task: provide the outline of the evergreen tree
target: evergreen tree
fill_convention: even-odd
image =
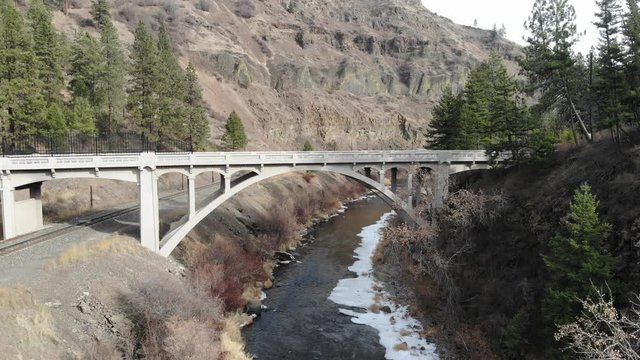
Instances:
[[[460,114],[464,101],[462,94],[454,95],[451,88],[447,88],[433,111],[433,119],[429,125],[430,129],[428,130],[427,137],[429,142],[426,148],[437,150],[460,149],[465,149],[465,144],[460,140],[461,132],[461,118]]]
[[[186,74],[185,83],[185,97],[184,102],[186,109],[187,138],[194,149],[203,149],[206,142],[209,136],[209,125],[206,110],[202,98],[202,92],[198,82],[197,74],[193,65],[189,63]]]
[[[46,117],[42,127],[38,129],[40,134],[51,135],[62,134],[68,131],[67,123],[67,119],[68,115],[67,111],[63,104],[58,102],[54,102],[49,104],[46,108]]]
[[[464,94],[464,103],[461,109],[461,129],[460,144],[463,149],[486,149],[490,142],[491,133],[490,130],[492,118],[492,100],[494,96],[494,91],[490,76],[490,63],[484,62],[476,68],[472,70],[465,85]]]
[[[225,126],[225,132],[223,136],[222,140],[226,149],[233,151],[240,149],[244,149],[248,143],[246,135],[244,131],[244,127],[242,123],[240,118],[234,110],[229,116],[227,122]]]
[[[69,118],[68,128],[72,131],[83,133],[94,133],[97,131],[95,121],[95,111],[94,109],[88,100],[82,97],[76,97],[74,101],[72,114]]]
[[[71,47],[71,57],[69,74],[71,79],[69,85],[70,90],[74,98],[82,98],[88,101],[94,109],[98,109],[102,104],[104,100],[104,93],[101,83],[105,77],[105,66],[101,52],[100,45],[97,40],[87,33],[83,33],[75,40]]]
[[[308,140],[306,140],[303,146],[303,151],[312,151],[314,150],[312,145],[311,144]]]
[[[126,84],[125,75],[125,57],[115,28],[110,19],[106,18],[101,31],[101,53],[104,64],[104,78],[100,88],[104,93],[106,105],[100,117],[102,129],[109,133],[118,129],[123,122],[126,99],[125,84]]]
[[[184,72],[179,65],[172,48],[170,37],[163,23],[161,24],[158,36],[158,63],[159,67],[158,90],[158,116],[157,123],[158,135],[160,138],[164,134],[175,136],[181,136],[181,129],[185,121],[186,110],[183,105],[183,100],[185,97],[185,79]]]
[[[620,32],[621,12],[621,6],[617,0],[601,0],[596,2],[599,8],[599,12],[595,14],[599,20],[594,24],[600,29],[600,40],[598,48],[599,56],[598,60],[597,79],[595,86],[595,90],[598,96],[604,121],[607,127],[611,129],[615,139],[620,142],[621,128],[621,124],[624,117],[622,103],[624,97],[625,87],[624,85],[625,81],[623,69],[623,54],[621,45],[618,40]]]
[[[532,92],[539,92],[541,96],[540,101],[542,111],[555,112],[564,116],[563,120],[573,128],[574,120],[578,123],[585,137],[591,141],[592,137],[575,102],[576,97],[569,85],[569,73],[575,62],[572,53],[572,46],[577,42],[577,29],[575,23],[575,9],[569,4],[569,0],[536,0],[529,18],[525,24],[530,33],[524,52],[525,56],[520,63],[523,73],[529,79]]]
[[[42,96],[43,85],[38,73],[38,61],[33,50],[33,43],[29,33],[25,28],[23,19],[19,11],[11,0],[0,0],[0,117],[3,121],[2,129],[16,135],[36,132],[41,129],[46,116],[45,112],[46,104]]]
[[[107,22],[110,22],[111,16],[109,11],[110,7],[107,0],[92,0],[91,5],[90,13],[94,21],[101,30]]]
[[[133,119],[135,124],[142,133],[153,140],[157,139],[158,130],[157,126],[158,108],[158,92],[159,76],[158,53],[156,44],[146,25],[141,21],[136,28],[132,54],[132,62],[130,70],[129,93],[127,107]]]
[[[640,123],[640,11],[637,0],[627,0],[627,5],[629,10],[625,19],[623,32],[626,46],[625,61],[625,73],[629,90],[625,98],[626,105],[636,123]]]
[[[581,310],[579,299],[583,299],[593,294],[593,287],[602,288],[612,281],[615,259],[608,254],[606,247],[606,240],[611,231],[610,225],[601,221],[598,216],[597,210],[599,203],[587,184],[583,184],[575,192],[573,200],[570,205],[570,212],[563,221],[566,228],[565,234],[556,236],[550,240],[548,254],[543,257],[545,263],[551,275],[551,282],[548,294],[543,303],[543,311],[550,326],[565,324],[572,322]]]
[[[61,35],[56,32],[52,23],[52,16],[49,10],[41,0],[33,0],[30,5],[28,16],[30,23],[31,32],[33,37],[33,47],[38,64],[38,68],[39,76],[44,85],[45,96],[48,102],[61,101],[61,91],[64,86],[63,71],[64,55]]]

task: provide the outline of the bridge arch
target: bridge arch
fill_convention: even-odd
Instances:
[[[257,183],[270,178],[294,172],[314,171],[319,172],[329,172],[343,175],[357,181],[369,189],[374,190],[379,197],[388,204],[402,212],[407,211],[402,200],[391,191],[378,182],[359,173],[355,169],[345,166],[301,166],[291,167],[282,167],[265,169],[257,175],[236,184],[228,189],[220,196],[202,208],[188,221],[182,226],[167,234],[160,242],[159,253],[164,256],[168,256],[179,244],[201,221],[222,204],[241,191]]]

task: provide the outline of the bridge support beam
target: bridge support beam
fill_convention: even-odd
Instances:
[[[395,192],[397,191],[397,187],[398,169],[396,168],[392,168],[391,171],[391,191]]]
[[[407,175],[407,189],[408,193],[407,204],[408,208],[412,211],[414,206],[413,201],[413,195],[414,191],[413,186],[413,177],[414,175],[412,171],[409,171]]]
[[[154,252],[159,252],[159,217],[158,194],[157,181],[154,170],[148,167],[143,167],[139,173],[139,183],[140,213],[140,231],[141,245]]]
[[[189,176],[188,181],[188,197],[189,211],[188,215],[189,219],[193,219],[195,217],[196,209],[196,198],[195,194],[196,186],[195,182],[196,180],[194,176]]]
[[[228,193],[231,189],[231,176],[229,175],[223,175],[222,178],[221,185],[225,186],[224,187],[224,193]]]
[[[381,187],[384,188],[386,187],[385,180],[385,173],[386,173],[384,169],[379,171],[379,182]]]

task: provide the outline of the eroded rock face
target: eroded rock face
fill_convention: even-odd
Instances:
[[[470,69],[495,50],[505,56],[513,70],[520,51],[514,44],[492,37],[490,32],[457,25],[425,9],[418,0],[360,0],[338,1],[312,0],[277,0],[243,1],[252,10],[239,15],[235,0],[210,1],[206,8],[193,2],[181,2],[169,9],[160,5],[138,4],[136,0],[119,3],[114,10],[116,24],[127,41],[132,41],[131,33],[139,20],[147,21],[155,29],[160,20],[166,22],[184,64],[192,60],[198,71],[206,99],[212,110],[212,138],[219,142],[225,117],[234,109],[243,120],[249,137],[249,149],[298,149],[308,139],[316,149],[369,149],[393,147],[408,148],[424,146],[424,133],[430,119],[430,111],[444,89],[460,90]],[[80,23],[88,14],[89,0],[78,0],[79,9],[72,9],[66,23],[62,14],[55,15],[64,29],[69,31],[68,22]]]

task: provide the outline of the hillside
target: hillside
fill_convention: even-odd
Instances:
[[[601,139],[594,144],[579,147],[565,146],[544,162],[520,165],[488,172],[473,172],[456,176],[457,186],[440,217],[439,227],[415,233],[389,232],[390,245],[385,251],[394,254],[402,253],[403,265],[411,264],[407,278],[412,281],[419,298],[415,311],[426,313],[424,317],[436,324],[447,348],[459,353],[456,358],[501,358],[516,359],[561,358],[554,350],[554,327],[547,324],[544,306],[554,275],[545,265],[542,257],[551,254],[550,240],[566,233],[565,220],[576,190],[584,183],[588,183],[599,202],[597,212],[601,218],[612,226],[612,230],[605,243],[605,250],[617,259],[610,286],[617,308],[627,312],[640,284],[638,262],[640,244],[638,234],[640,212],[638,195],[639,147],[618,145],[607,139]],[[439,259],[453,259],[439,264],[434,262]],[[567,358],[573,358],[571,353],[566,353]]]
[[[173,1],[169,0],[114,0],[111,11],[122,41],[130,48],[136,23],[143,21],[156,31],[162,21],[168,27],[183,66],[190,60],[196,65],[206,101],[211,110],[213,142],[220,140],[227,115],[234,109],[242,117],[250,139],[249,149],[297,149],[308,139],[317,148],[333,149],[407,147],[421,146],[424,142],[423,133],[430,117],[430,110],[445,86],[460,87],[468,70],[496,49],[508,60],[513,60],[519,55],[519,48],[487,31],[457,25],[427,10],[417,0],[390,0],[334,2],[311,0],[280,1],[226,0]],[[89,0],[71,1],[67,14],[56,10],[54,22],[71,40],[77,32],[96,32],[91,20]]]

